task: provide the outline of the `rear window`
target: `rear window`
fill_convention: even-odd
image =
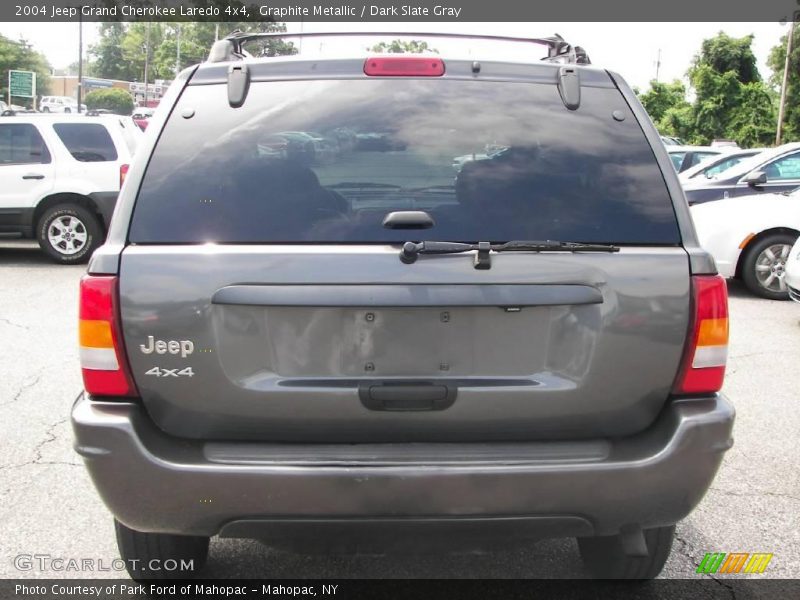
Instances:
[[[58,123],[53,125],[54,130],[74,159],[83,162],[96,162],[115,161],[118,157],[114,144],[106,128],[102,124],[80,123]]]
[[[628,244],[678,244],[680,240],[674,211],[661,173],[642,131],[619,92],[615,88],[583,87],[580,109],[567,111],[554,85],[513,82],[504,83],[440,79],[359,79],[253,83],[243,107],[230,108],[225,85],[191,86],[185,90],[156,147],[139,190],[129,234],[133,243],[400,243],[408,240],[501,241],[550,239]],[[431,229],[406,231],[383,228],[382,221],[390,211],[425,210],[436,222]]]

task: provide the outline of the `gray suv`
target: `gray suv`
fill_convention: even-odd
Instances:
[[[95,253],[81,285],[80,350],[85,388],[72,409],[76,446],[116,524],[119,551],[136,579],[187,574],[159,568],[169,558],[200,570],[212,536],[254,538],[292,548],[331,543],[349,548],[429,548],[442,540],[460,547],[575,536],[588,571],[598,577],[654,578],[670,553],[675,525],[700,502],[732,441],[733,408],[721,394],[728,340],[727,290],[709,255],[700,248],[677,175],[653,125],[628,86],[617,74],[589,65],[585,53],[557,37],[530,41],[546,46],[548,58],[524,63],[412,55],[320,59],[248,57],[241,46],[251,37],[236,35],[216,43],[208,62],[181,73],[149,128],[122,190],[106,243]],[[285,132],[313,132],[333,148],[325,161],[307,161],[277,142]],[[353,143],[341,143],[341,131],[352,132]]]

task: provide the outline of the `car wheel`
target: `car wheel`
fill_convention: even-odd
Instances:
[[[60,204],[46,210],[40,219],[37,226],[37,238],[40,246],[55,262],[63,264],[75,264],[86,262],[94,251],[103,241],[102,230],[99,221],[95,215],[85,208],[76,204]]]
[[[49,107],[44,107],[42,110],[42,112],[47,113],[51,112],[50,111]]]
[[[742,279],[749,290],[756,295],[764,298],[776,300],[789,300],[789,295],[785,280],[786,265],[790,251],[797,237],[790,234],[781,233],[769,235],[748,246],[742,265]]]
[[[71,109],[69,108],[65,108],[64,111],[64,113],[71,113]]]
[[[620,535],[610,536],[578,538],[578,545],[584,565],[593,577],[601,579],[653,579],[661,572],[670,554],[675,530],[675,525],[643,530],[648,552],[648,556],[631,556],[625,553]]]
[[[116,537],[119,553],[131,578],[138,581],[152,579],[181,579],[198,573],[204,566],[208,557],[209,537],[140,532],[132,529],[115,520]]]

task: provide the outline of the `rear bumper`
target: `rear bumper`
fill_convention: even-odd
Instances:
[[[495,444],[268,445],[247,443],[211,444],[168,437],[155,426],[139,404],[94,401],[81,394],[71,411],[76,451],[82,455],[99,493],[116,518],[131,528],[143,531],[258,538],[262,529],[271,535],[289,530],[311,534],[365,524],[372,533],[399,524],[410,530],[456,526],[469,530],[487,521],[496,528],[523,531],[539,537],[613,534],[632,526],[650,527],[675,523],[694,509],[710,485],[725,452],[732,444],[733,406],[722,396],[671,402],[648,431],[621,440]]]

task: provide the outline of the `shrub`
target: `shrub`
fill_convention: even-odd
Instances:
[[[130,93],[122,89],[116,88],[108,88],[106,89],[95,90],[86,94],[84,101],[88,109],[107,109],[117,114],[126,115],[130,115],[134,108],[134,104],[133,99]]]

